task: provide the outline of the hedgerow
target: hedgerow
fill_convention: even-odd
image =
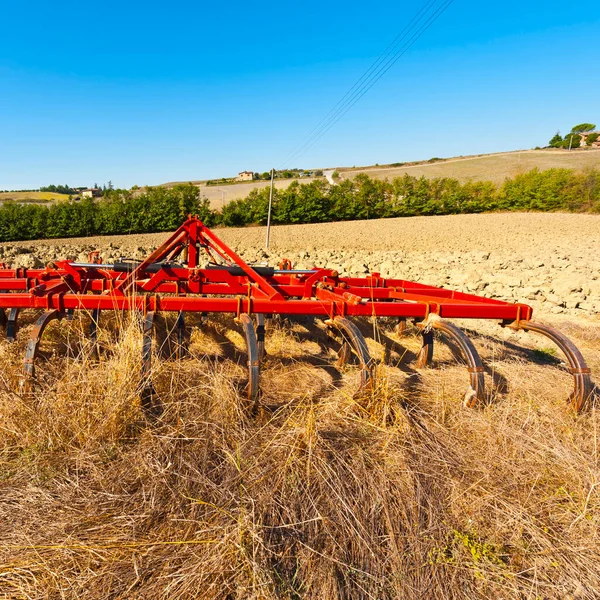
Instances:
[[[417,178],[407,174],[391,181],[372,179],[362,174],[334,185],[320,179],[304,184],[294,181],[285,189],[274,189],[272,220],[274,224],[308,223],[397,217],[475,213],[494,211],[547,211],[600,212],[600,170],[590,170],[582,173],[567,169],[553,169],[542,171],[535,169],[507,180],[499,188],[491,182],[470,181],[463,183],[451,178]],[[177,228],[188,214],[198,214],[207,225],[240,226],[266,223],[269,199],[269,188],[255,189],[245,198],[230,202],[219,211],[211,210],[207,199],[201,196],[200,188],[190,183],[179,185],[169,189],[161,187],[148,188],[143,192],[120,190],[108,190],[103,198],[62,201],[46,206],[7,201],[0,208],[0,241],[169,231]]]

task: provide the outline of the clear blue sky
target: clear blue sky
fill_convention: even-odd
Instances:
[[[0,189],[34,188],[52,183],[86,185],[111,181],[119,187],[234,175],[244,169],[264,171],[282,162],[421,8],[425,0],[365,2],[346,1],[287,3],[276,2],[196,2],[33,0],[2,3],[0,42]],[[573,2],[527,0],[495,2],[456,0],[412,48],[330,132],[293,164],[302,167],[372,164],[543,146],[555,131],[586,120],[600,124],[600,12],[597,0]]]

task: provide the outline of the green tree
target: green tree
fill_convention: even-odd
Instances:
[[[575,133],[571,133],[566,135],[562,143],[562,147],[566,149],[578,148],[581,144],[581,135]]]
[[[586,146],[590,146],[599,139],[600,135],[599,133],[590,133],[586,138]]]
[[[589,131],[593,131],[596,127],[596,125],[591,123],[582,123],[573,127],[571,131],[573,133],[584,133]]]
[[[555,135],[553,136],[549,142],[549,146],[555,148],[557,148],[562,147],[563,139],[563,137],[559,134],[561,133],[557,131]]]

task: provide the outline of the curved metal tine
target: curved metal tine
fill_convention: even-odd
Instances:
[[[422,340],[422,346],[417,357],[416,364],[416,368],[425,368],[431,365],[433,357],[434,343],[433,329],[426,327],[424,327],[421,332]]]
[[[140,396],[142,409],[153,416],[159,416],[162,412],[162,408],[156,397],[156,393],[151,378],[151,370],[152,348],[154,330],[155,312],[150,310],[144,318],[143,325],[142,367],[141,372],[141,387]]]
[[[12,342],[16,341],[16,336],[18,329],[18,323],[17,321],[20,310],[19,308],[11,308],[9,311],[8,317],[6,325],[6,337],[7,341]]]
[[[256,333],[252,319],[247,313],[241,313],[238,320],[242,327],[245,335],[247,348],[248,358],[247,366],[249,375],[247,389],[248,400],[252,403],[252,412],[258,411],[260,390],[260,368],[259,351]]]
[[[394,333],[399,336],[401,336],[405,334],[408,328],[407,322],[406,318],[400,317],[402,318],[399,318],[397,323],[395,327],[394,328]]]
[[[549,326],[534,322],[523,320],[506,325],[506,326],[515,330],[531,331],[542,334],[550,339],[556,344],[566,357],[569,365],[569,372],[573,375],[574,381],[574,388],[566,401],[576,413],[582,411],[591,400],[594,390],[594,385],[591,380],[590,371],[580,351],[570,339],[555,329]]]
[[[341,333],[343,338],[342,347],[340,351],[340,361],[349,359],[349,351],[354,353],[358,358],[361,368],[361,378],[360,389],[370,388],[374,382],[374,369],[375,363],[371,357],[364,337],[356,325],[348,319],[340,316],[337,316],[325,323],[329,326],[334,327]],[[345,344],[348,349],[343,348]]]
[[[340,348],[337,353],[338,355],[338,359],[335,366],[342,367],[349,363],[352,357],[352,349],[349,343],[343,339]]]
[[[29,341],[27,345],[24,362],[24,370],[25,380],[23,380],[22,391],[30,391],[32,382],[35,377],[35,360],[37,357],[40,343],[46,326],[53,320],[57,319],[60,320],[65,315],[56,309],[45,311],[41,316],[39,316],[31,332]]]
[[[184,311],[180,311],[178,314],[175,326],[176,326],[177,333],[176,358],[178,359],[182,359],[186,352],[185,339],[186,332]]]
[[[97,339],[97,331],[99,323],[100,312],[100,308],[93,308],[91,314],[91,321],[89,327],[89,334],[90,340],[93,346],[93,351],[97,359],[99,356],[99,349]]]
[[[66,317],[67,321],[73,321],[74,317],[74,309],[71,308],[66,310]]]
[[[262,362],[266,354],[265,347],[265,331],[266,333],[265,316],[261,312],[256,315],[256,333],[258,352],[258,359]]]
[[[484,367],[480,357],[474,345],[468,336],[458,327],[435,314],[431,314],[425,322],[419,324],[423,329],[423,345],[417,361],[417,368],[428,366],[431,362],[433,351],[433,328],[438,329],[451,338],[459,347],[466,362],[470,378],[470,386],[463,398],[463,404],[467,407],[473,407],[479,402],[485,402],[485,390]]]

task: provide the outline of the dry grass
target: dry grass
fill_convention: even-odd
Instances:
[[[387,354],[376,341],[369,344],[388,364],[379,364],[379,385],[372,392],[355,397],[357,374],[353,366],[338,372],[322,332],[299,324],[276,324],[268,334],[262,411],[252,418],[244,398],[243,346],[228,319],[211,319],[192,330],[189,357],[176,363],[156,352],[153,377],[164,411],[158,421],[145,417],[140,407],[137,388],[141,354],[140,324],[116,317],[103,321],[102,340],[107,349],[97,362],[81,335],[87,324],[83,321],[53,323],[46,332],[39,362],[39,384],[30,396],[16,395],[23,351],[30,325],[23,327],[15,345],[0,343],[0,596],[7,598],[208,598],[223,599],[444,598],[596,598],[600,583],[598,411],[577,417],[564,410],[570,380],[540,344],[537,354],[518,337],[474,336],[495,379],[489,406],[468,411],[459,403],[468,377],[440,344],[436,369],[417,373],[408,364],[420,344],[413,334],[402,338],[380,331],[391,343]],[[600,325],[566,326],[596,370],[599,366]]]
[[[48,192],[0,192],[0,202],[8,200],[14,200],[19,201],[28,200],[42,202],[46,202],[60,200],[66,200],[70,197],[66,194]]]
[[[408,174],[415,177],[435,178],[439,177],[456,178],[462,182],[470,180],[479,181],[491,181],[497,184],[502,184],[506,178],[511,178],[535,168],[542,170],[553,168],[565,168],[579,171],[590,168],[600,168],[600,149],[571,151],[565,150],[528,150],[461,158],[454,158],[429,164],[420,164],[412,166],[383,168],[369,167],[358,169],[345,169],[340,171],[342,179],[352,179],[359,173],[365,173],[375,179],[391,179]]]

